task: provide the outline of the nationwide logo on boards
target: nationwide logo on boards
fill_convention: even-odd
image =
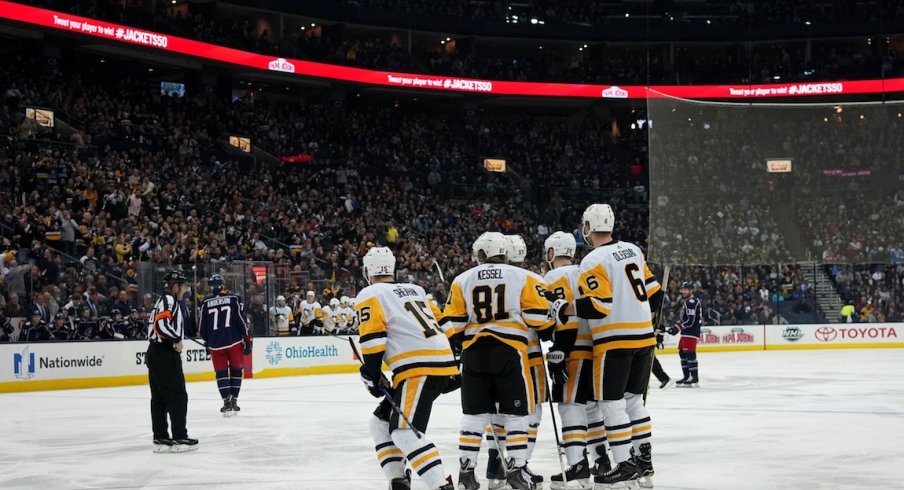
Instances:
[[[786,340],[790,342],[795,342],[803,338],[804,334],[799,327],[788,327],[783,330],[782,337]]]
[[[60,356],[54,358],[45,356],[37,356],[34,352],[30,352],[30,346],[26,346],[21,353],[13,353],[13,368],[14,376],[18,379],[28,380],[35,377],[38,368],[43,369],[96,368],[103,367],[104,357],[98,357],[94,355],[87,355],[83,357],[73,358],[67,358]]]
[[[25,379],[25,380],[33,378],[36,374],[35,354],[30,351],[30,347],[26,346],[24,350],[20,353],[14,353],[13,357],[14,367],[14,374],[17,379]]]
[[[603,98],[628,98],[629,95],[628,91],[617,86],[613,86],[603,90],[601,94]]]
[[[270,71],[277,71],[289,73],[295,73],[296,69],[294,64],[290,62],[283,58],[278,58],[268,63],[268,67]]]
[[[270,365],[278,365],[281,361],[283,357],[283,351],[278,341],[272,341],[266,346],[265,351],[265,357]]]

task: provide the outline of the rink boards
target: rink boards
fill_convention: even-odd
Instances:
[[[0,344],[0,392],[11,392],[101,387],[143,384],[147,383],[147,370],[143,360],[148,346],[146,341],[97,341],[93,342],[56,342]],[[904,323],[877,324],[754,325],[750,326],[704,326],[697,351],[706,352],[805,349],[878,348],[904,348]],[[352,372],[358,369],[359,364],[346,340],[332,337],[264,337],[255,340],[252,354],[245,359],[246,377],[265,377]],[[214,380],[210,357],[200,345],[186,340],[182,355],[184,372],[188,381]],[[666,336],[664,354],[677,352],[678,337]]]

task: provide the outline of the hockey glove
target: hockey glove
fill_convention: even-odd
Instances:
[[[548,312],[548,318],[556,321],[557,323],[562,324],[566,323],[567,317],[565,314],[566,309],[569,304],[568,302],[562,299],[557,299],[551,303]]]
[[[553,302],[559,299],[563,299],[558,296],[555,292],[548,290],[544,290],[543,293],[545,297],[549,302]]]
[[[661,331],[656,330],[656,348],[660,350],[664,349],[664,336]]]
[[[253,345],[253,340],[249,338],[245,340],[244,345],[243,351],[243,355],[250,355],[252,351]]]
[[[359,370],[362,381],[371,395],[376,398],[380,398],[384,396],[384,389],[388,394],[391,387],[387,378],[381,374],[376,380],[368,373],[363,364]]]
[[[667,329],[667,332],[671,335],[677,335],[679,332],[680,331],[677,325],[673,325]]]
[[[568,378],[566,366],[566,357],[564,351],[554,350],[547,353],[547,364],[551,375],[555,384],[562,385],[567,382]]]

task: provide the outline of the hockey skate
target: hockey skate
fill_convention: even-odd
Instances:
[[[515,467],[513,459],[508,461],[506,469],[506,482],[512,490],[534,490],[538,487],[531,481],[531,475],[525,471],[526,465],[519,467]]]
[[[172,448],[171,452],[177,453],[194,451],[199,448],[198,443],[199,441],[196,439],[185,437],[187,438],[174,439]]]
[[[230,417],[236,414],[235,413],[232,407],[232,396],[227,396],[224,400],[223,406],[220,410],[221,414],[225,417]]]
[[[645,443],[640,445],[640,454],[633,457],[637,467],[638,483],[640,488],[648,489],[653,487],[652,477],[654,473],[652,461],[651,447],[651,443]]]
[[[506,476],[505,467],[497,449],[492,448],[488,450],[488,460],[486,474],[489,490],[503,490],[507,489]]]
[[[608,454],[604,446],[602,446],[597,449],[597,458],[596,458],[593,466],[590,470],[591,475],[595,476],[604,474],[611,470],[611,463],[609,459]]]
[[[688,388],[699,387],[699,379],[695,378],[686,378],[676,382],[676,387]]]
[[[627,489],[635,490],[639,488],[637,478],[638,478],[637,467],[631,458],[618,464],[614,468],[603,474],[599,474],[594,477],[595,486],[594,490]]]
[[[174,443],[173,439],[169,438],[158,438],[153,441],[154,446],[153,453],[167,453],[172,452],[172,448]]]
[[[410,472],[406,470],[405,476],[401,478],[395,478],[390,481],[389,490],[410,490],[411,486]]]
[[[440,486],[438,490],[454,490],[454,485],[453,485],[451,476],[447,476],[445,485]]]
[[[550,483],[550,489],[555,490],[562,490],[572,488],[579,488],[583,490],[590,490],[594,487],[590,480],[591,475],[589,465],[586,459],[567,468],[565,472],[566,477],[563,481],[562,473],[551,476]],[[578,486],[574,487],[575,482]]]
[[[673,379],[669,378],[662,382],[661,381],[659,388],[661,389],[665,389],[670,387],[674,385],[675,383]]]
[[[478,490],[480,486],[476,479],[474,468],[469,466],[469,460],[463,459],[459,461],[461,465],[458,480],[458,490]]]
[[[237,398],[235,397],[231,397],[231,408],[234,413],[237,414],[241,409],[237,404]]]
[[[526,463],[522,470],[529,476],[530,480],[535,486],[537,488],[542,488],[543,480],[544,482],[544,477],[536,474],[529,468]]]

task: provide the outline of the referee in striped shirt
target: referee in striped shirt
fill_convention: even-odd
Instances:
[[[148,327],[148,338],[150,343],[146,356],[146,362],[149,372],[149,382],[151,394],[151,413],[154,441],[154,452],[184,452],[198,449],[198,441],[188,437],[186,426],[187,403],[188,399],[180,354],[183,349],[184,320],[186,315],[184,307],[179,301],[182,296],[186,279],[180,270],[171,270],[163,278],[165,292],[158,299],[150,316]],[[172,425],[172,437],[168,434],[167,413]]]

